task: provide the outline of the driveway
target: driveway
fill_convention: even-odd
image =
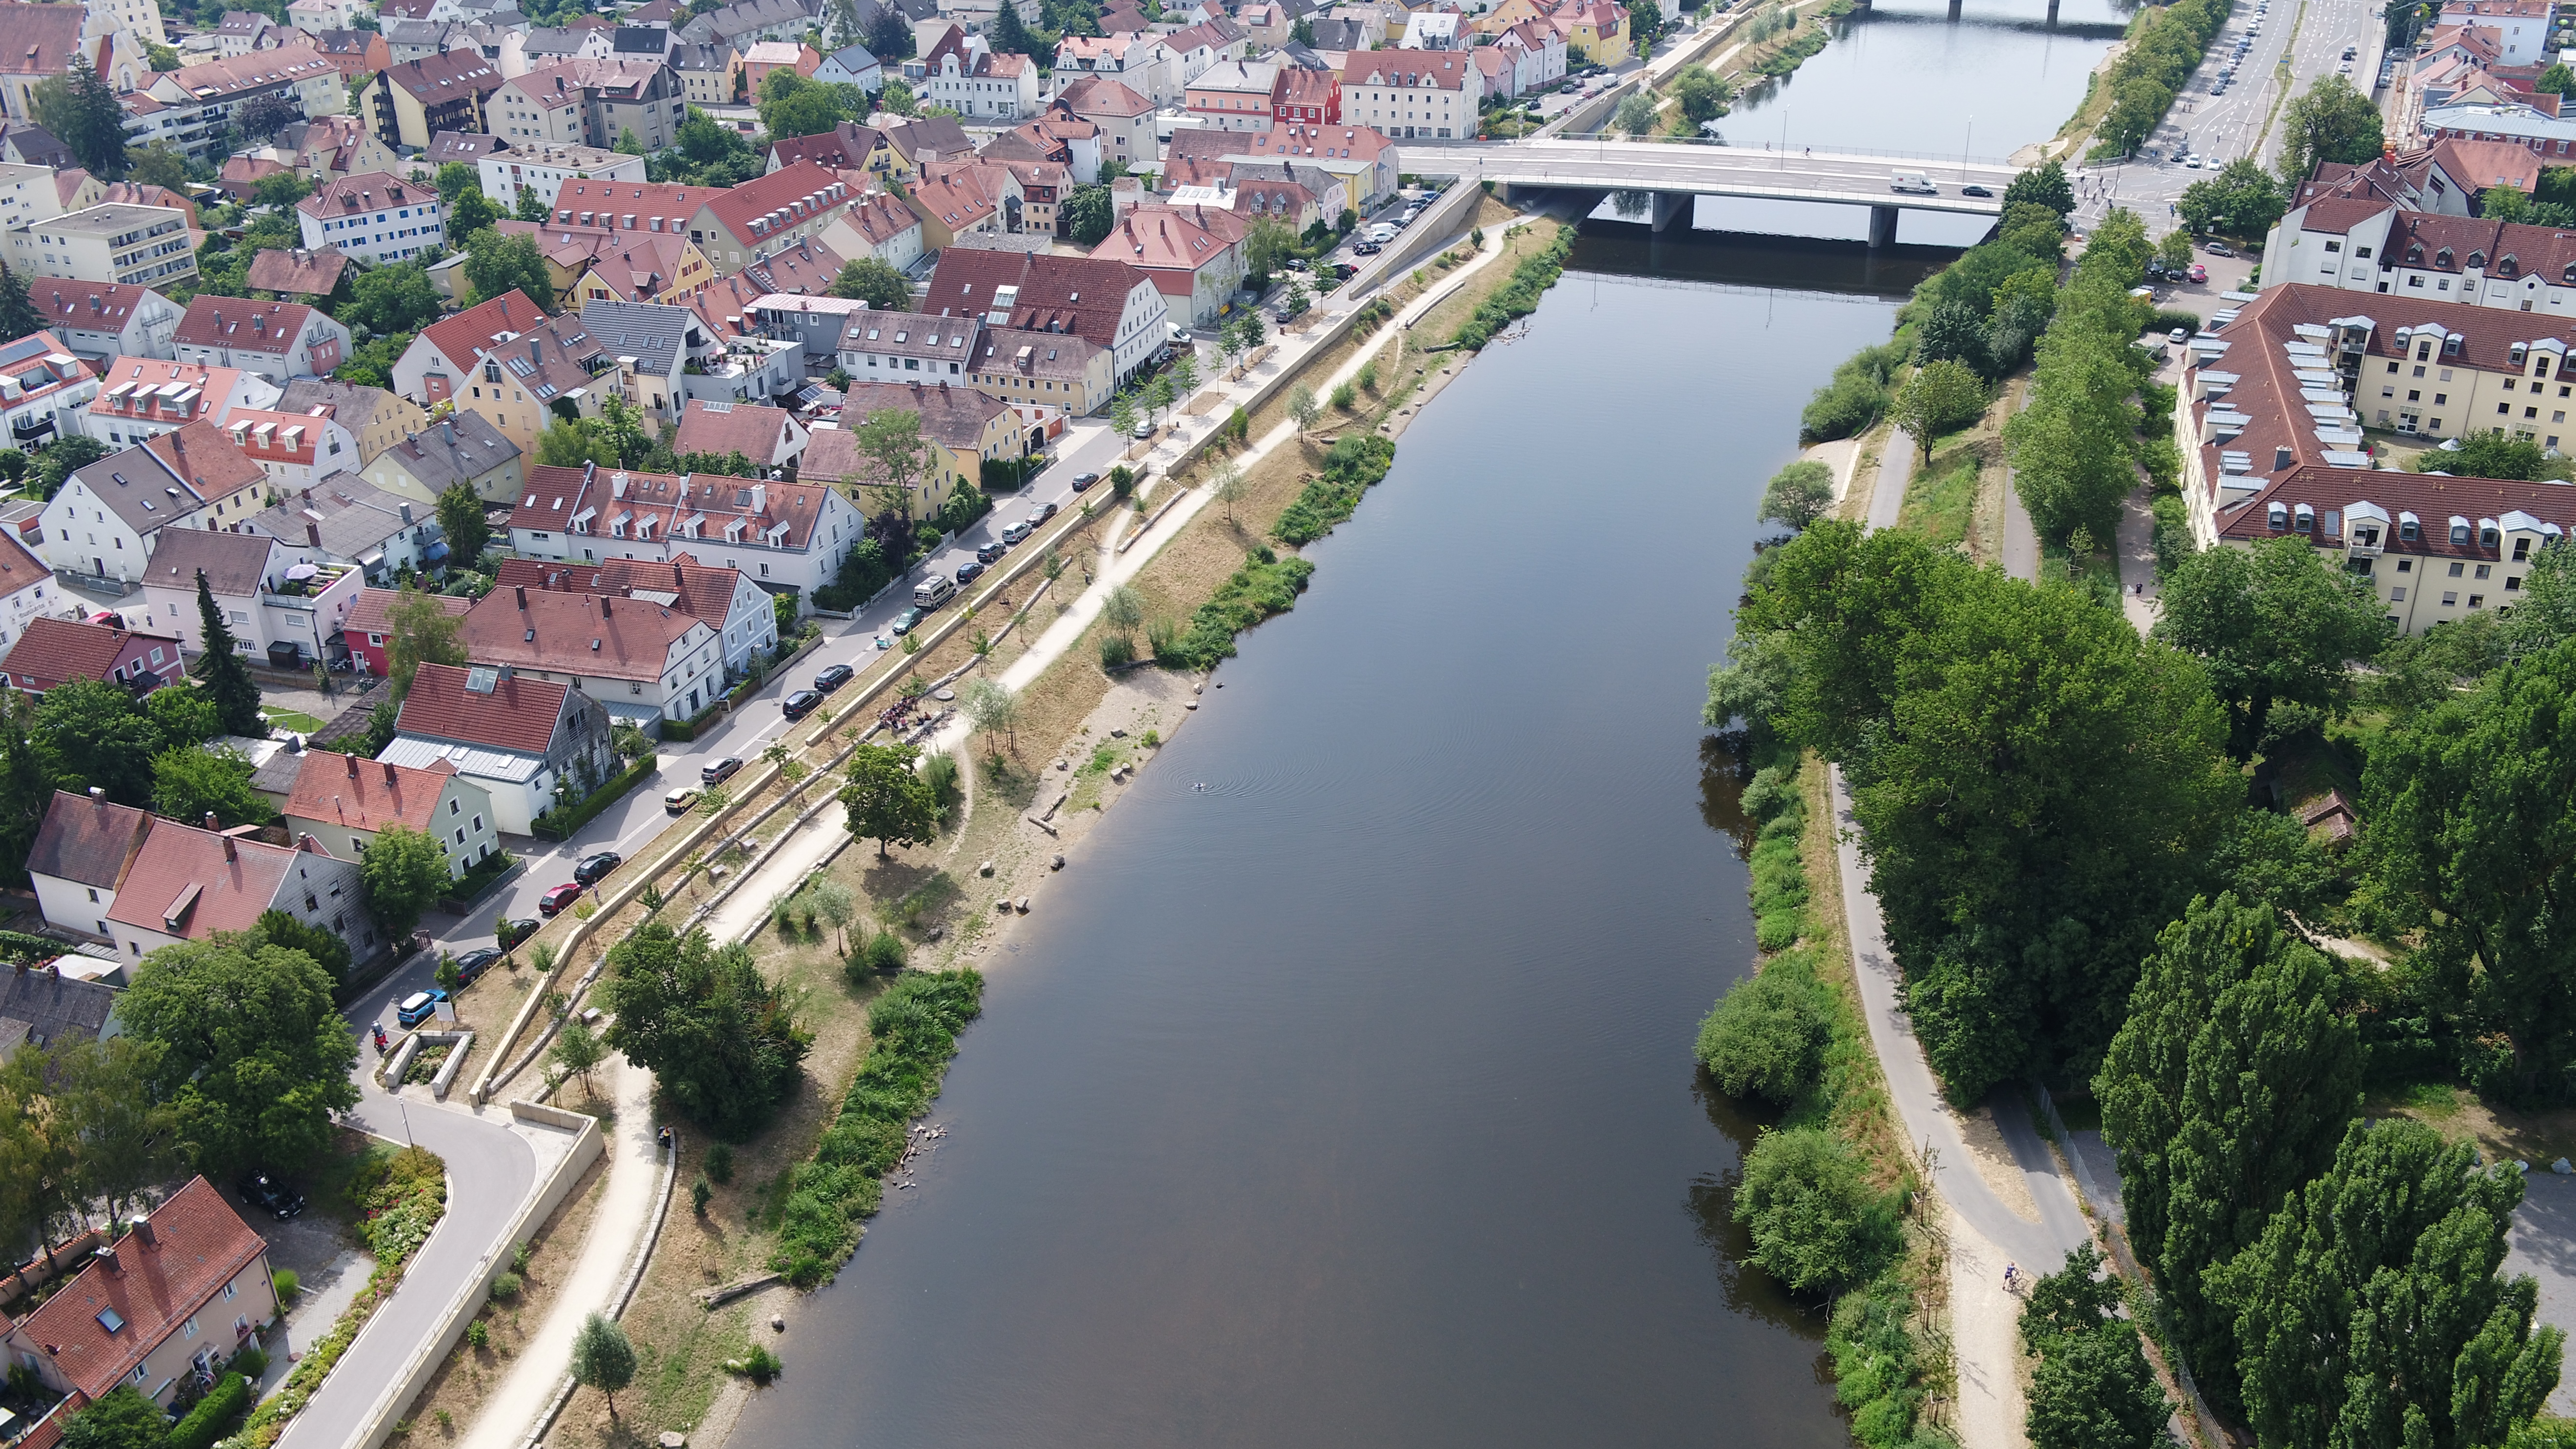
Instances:
[[[2533,1274],[2539,1285],[2538,1317],[2542,1322],[2576,1333],[2576,1176],[2560,1176],[2536,1165],[2526,1176],[2526,1196],[2509,1229],[2505,1274]],[[2576,1375],[2563,1363],[2561,1376],[2548,1401],[2547,1413],[2561,1416],[2576,1415]]]

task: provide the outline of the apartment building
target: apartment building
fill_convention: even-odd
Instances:
[[[1470,56],[1458,51],[1389,50],[1352,53],[1344,67],[1341,83],[1343,114],[1347,119],[1393,137],[1457,138],[1474,135],[1481,98],[1482,75]]]
[[[223,423],[235,409],[272,407],[281,395],[279,387],[256,374],[221,366],[127,357],[114,362],[101,379],[101,392],[88,408],[82,427],[90,436],[118,448],[136,445],[197,422]]]
[[[426,412],[417,404],[386,389],[350,383],[330,378],[301,378],[288,381],[274,407],[281,412],[309,415],[315,407],[329,407],[333,420],[353,437],[359,467],[371,463],[383,452],[429,426]]]
[[[475,50],[450,50],[395,65],[377,75],[360,97],[360,113],[387,146],[425,148],[440,131],[488,131],[486,102],[505,79],[497,64]]]
[[[701,248],[720,274],[731,274],[759,256],[821,233],[856,202],[860,192],[812,162],[799,162],[729,189],[620,182],[568,180],[560,185],[550,226],[553,230],[607,231],[684,234]]]
[[[440,201],[435,190],[378,171],[333,181],[296,204],[303,243],[308,248],[332,247],[353,258],[372,265],[407,260],[447,243]]]
[[[944,255],[919,310],[928,313],[982,320],[987,326],[1073,334],[1111,352],[1113,375],[1123,382],[1169,341],[1172,320],[1167,300],[1151,277],[1120,260],[961,250]]]
[[[193,299],[173,337],[177,362],[239,369],[281,386],[291,378],[328,375],[345,358],[352,344],[348,328],[316,308],[299,303],[250,301],[207,295]]]
[[[641,183],[646,179],[645,158],[590,145],[574,144],[514,145],[510,150],[485,155],[476,160],[484,194],[506,210],[515,210],[521,196],[532,191],[542,206],[552,207],[562,183],[567,180],[596,180]]]
[[[346,109],[344,83],[339,69],[307,37],[283,30],[293,43],[153,74],[148,86],[128,99],[129,133],[135,145],[167,144],[194,159],[214,161],[221,156],[239,110],[253,101],[273,97],[288,100],[306,117],[334,116]]]
[[[236,409],[222,426],[236,448],[264,471],[273,492],[295,492],[307,489],[331,474],[353,470],[358,464],[358,447],[350,431],[335,420],[331,404],[318,404],[310,413],[259,409]]]
[[[212,422],[196,421],[77,469],[42,512],[44,558],[56,570],[129,580],[139,579],[163,529],[227,529],[247,519],[263,507],[267,478]]]
[[[89,282],[113,282],[136,287],[171,285],[196,277],[196,235],[184,211],[170,207],[106,203],[34,221],[8,234],[18,261],[32,276]]]
[[[590,564],[622,559],[662,562],[683,558],[739,571],[765,590],[811,590],[830,582],[864,532],[865,517],[851,500],[828,486],[703,475],[677,475],[539,465],[528,469],[527,494],[510,520],[510,546],[520,557]]]
[[[98,378],[50,332],[41,331],[0,345],[0,429],[5,429],[6,445],[26,452],[83,431],[83,419],[99,391]]]

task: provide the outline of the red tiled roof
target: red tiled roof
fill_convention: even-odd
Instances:
[[[953,249],[943,255],[919,310],[942,315],[986,316],[1000,286],[1018,286],[1008,325],[1033,330],[1072,332],[1103,347],[1114,347],[1127,298],[1145,274],[1119,260]]]
[[[138,285],[30,278],[30,295],[39,315],[53,328],[120,332],[131,321],[133,310],[151,290]]]
[[[529,755],[543,755],[554,738],[569,686],[512,674],[497,681],[489,695],[467,691],[468,669],[432,663],[421,665],[403,702],[397,724],[398,733],[450,740]]]
[[[297,846],[280,846],[156,817],[106,918],[112,922],[191,940],[204,940],[216,933],[248,930],[281,897],[300,861],[329,853],[309,838]]]
[[[288,819],[314,821],[372,833],[395,823],[434,834],[434,810],[456,768],[444,759],[424,769],[316,750],[306,752],[283,813]]]
[[[774,461],[783,436],[788,431],[794,416],[783,409],[760,404],[740,403],[711,403],[702,399],[691,399],[679,424],[672,451],[680,457],[703,453],[722,457],[739,450],[756,465],[766,467]]]
[[[460,637],[474,663],[640,681],[659,680],[670,663],[672,644],[704,623],[679,610],[647,602],[581,593],[494,588],[465,617]]]
[[[512,518],[512,528],[562,529],[570,518],[589,512],[591,533],[606,534],[603,516],[613,518],[620,510],[631,514],[630,533],[648,531],[680,548],[694,541],[719,542],[737,519],[747,536],[777,536],[776,546],[794,550],[810,549],[828,490],[820,486],[772,482],[702,473],[687,477],[650,473],[582,469],[540,465],[528,469],[527,498]]]
[[[176,637],[135,633],[107,626],[41,615],[29,621],[18,641],[0,661],[0,672],[6,672],[19,687],[42,692],[74,678],[109,680],[118,665],[143,663],[152,645],[167,645],[168,654],[156,673],[166,679],[178,672]]]
[[[29,871],[111,891],[122,882],[149,829],[152,817],[147,811],[65,791],[55,791],[25,865]]]
[[[266,1244],[200,1175],[148,1214],[149,1244],[140,1225],[112,1244],[114,1263],[94,1261],[19,1324],[22,1333],[48,1353],[64,1378],[95,1400],[113,1389],[159,1344],[219,1294],[225,1285],[265,1254]],[[228,1347],[230,1335],[211,1331],[218,1325],[201,1325],[201,1335]],[[113,1333],[103,1326],[100,1315],[112,1311],[121,1324]]]
[[[335,247],[326,246],[317,250],[264,248],[255,255],[246,274],[246,285],[249,289],[290,294],[327,295],[333,291],[350,260]]]
[[[514,587],[630,598],[639,595],[669,595],[668,606],[720,629],[729,613],[741,575],[738,569],[704,564],[686,556],[669,561],[611,560],[597,565],[518,558],[503,560],[493,592]]]
[[[525,293],[515,289],[425,327],[420,334],[455,366],[467,367],[483,352],[499,345],[502,333],[525,334],[542,325],[549,318]]]
[[[388,610],[399,597],[399,591],[379,588],[363,588],[340,626],[344,634],[354,636],[387,634],[390,630]],[[445,595],[427,595],[437,601],[443,611],[453,617],[463,617],[474,601],[465,597]]]
[[[1079,116],[1100,115],[1135,117],[1151,114],[1155,110],[1154,102],[1112,77],[1097,75],[1078,75],[1062,89],[1057,102]]]
[[[298,210],[317,219],[329,219],[436,202],[436,192],[379,170],[333,179],[297,203]]]
[[[213,348],[228,348],[266,354],[286,354],[309,321],[314,309],[303,304],[279,301],[253,301],[210,295],[193,298],[173,337],[175,344]]]
[[[192,480],[203,497],[212,499],[260,481],[266,476],[260,466],[235,447],[221,428],[203,418],[155,436],[142,445],[180,476]],[[238,373],[228,369],[205,369],[210,377],[218,373],[237,379]]]
[[[217,99],[274,83],[284,77],[306,77],[325,72],[336,73],[336,69],[307,38],[299,35],[296,43],[281,48],[254,51],[246,55],[221,58],[183,67],[166,75],[183,94],[200,100]]]
[[[851,199],[854,191],[830,171],[811,161],[797,161],[769,174],[711,196],[706,203],[716,220],[732,233],[748,242],[767,236],[766,224],[758,234],[752,226],[774,210],[786,213],[777,224],[785,227],[829,212]]]
[[[504,81],[499,69],[476,49],[450,51],[393,66],[381,74],[389,85],[399,85],[426,105],[436,105],[467,94],[489,97]]]
[[[844,120],[834,130],[813,135],[775,140],[771,149],[771,157],[782,168],[800,161],[810,162],[835,170],[862,170],[885,138],[873,128]]]

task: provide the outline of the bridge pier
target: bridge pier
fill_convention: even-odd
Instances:
[[[1874,251],[1891,245],[1896,241],[1900,208],[1892,205],[1873,205],[1870,209],[1870,220],[1868,246]]]
[[[2052,28],[2057,25],[2059,17],[2059,0],[2049,0],[2046,13],[2046,23]]]
[[[1962,19],[1963,0],[1949,0],[1947,20],[1955,23]]]
[[[1654,192],[1650,225],[1653,232],[1660,234],[1672,229],[1678,223],[1682,230],[1689,231],[1695,208],[1695,194],[1659,192]]]

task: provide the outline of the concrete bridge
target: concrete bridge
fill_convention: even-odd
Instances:
[[[2003,192],[2019,170],[2002,162],[1975,159],[1946,161],[1808,151],[1780,151],[1683,141],[1539,138],[1504,142],[1399,142],[1405,171],[1428,175],[1455,175],[1468,182],[1490,181],[1518,192],[1540,191],[1593,197],[1585,212],[1614,190],[1652,194],[1651,226],[1659,231],[1689,220],[1692,198],[1705,195],[1862,206],[1870,209],[1869,243],[1876,248],[1895,241],[1899,210],[1934,211],[2000,217]],[[1933,194],[1895,192],[1890,180],[1899,171],[1929,177]],[[1987,189],[1988,196],[1967,195],[1963,188],[1973,185]]]

